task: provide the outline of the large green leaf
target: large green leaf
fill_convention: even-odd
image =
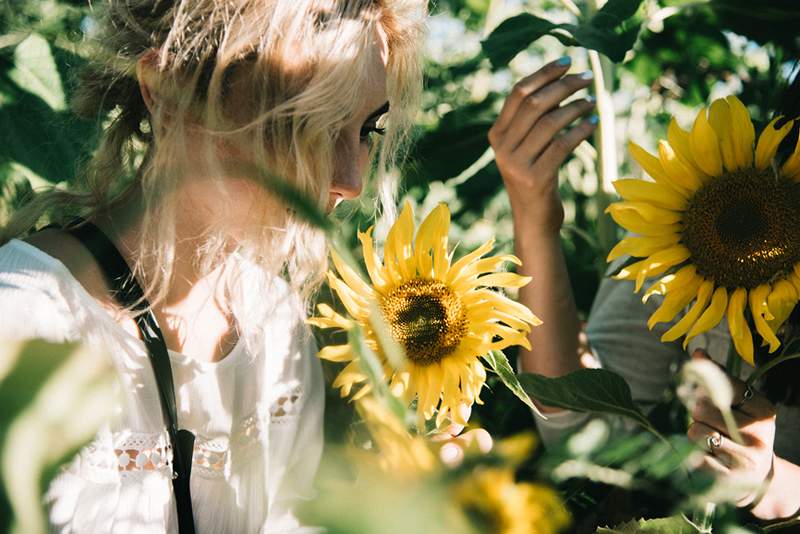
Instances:
[[[542,415],[539,409],[532,401],[526,391],[521,384],[518,376],[509,363],[507,358],[502,351],[491,351],[484,356],[484,360],[488,363],[490,367],[500,378],[505,386],[524,403],[539,415]]]
[[[599,534],[694,534],[698,531],[682,516],[675,516],[666,518],[647,519],[631,520],[627,522],[611,528],[605,527],[599,527],[596,532]]]
[[[64,77],[69,70],[84,62],[79,57],[66,51],[53,47],[40,36],[33,34],[17,45],[11,54],[0,55],[0,164],[15,164],[50,183],[68,182],[73,180],[95,144],[99,131],[99,123],[79,120],[65,108],[70,96],[65,91]]]
[[[532,43],[544,35],[552,35],[566,44],[575,44],[606,54],[612,61],[621,62],[627,51],[631,49],[637,38],[641,23],[635,16],[643,0],[609,0],[600,10],[591,17],[576,24],[557,24],[545,19],[526,13],[509,18],[499,25],[482,43],[483,50],[495,69],[505,66],[515,55],[525,49]],[[564,31],[570,33],[571,39],[564,37]]]
[[[77,450],[95,434],[98,428],[111,414],[116,403],[113,391],[113,371],[109,359],[103,354],[70,344],[62,344],[34,341],[24,344],[0,340],[0,532],[44,532],[45,521],[41,505],[41,496],[58,466],[72,457]]]
[[[67,101],[60,74],[49,44],[41,35],[31,34],[16,46],[14,53],[14,66],[9,73],[9,77],[16,83],[18,87],[40,98],[54,111],[65,111]]]
[[[651,431],[653,427],[632,400],[630,388],[623,378],[613,372],[602,369],[582,369],[557,378],[553,378],[527,373],[519,376],[519,382],[526,393],[531,397],[547,405],[576,411],[619,415],[631,419]]]

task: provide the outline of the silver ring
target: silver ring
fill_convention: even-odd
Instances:
[[[719,449],[722,445],[723,438],[721,434],[717,432],[710,432],[706,437],[706,444],[709,451],[713,453],[716,449]]]
[[[742,399],[731,406],[734,409],[739,409],[744,403],[752,398],[754,394],[752,390],[748,386],[745,390],[743,394]]]

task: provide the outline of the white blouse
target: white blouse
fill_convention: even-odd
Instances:
[[[232,351],[219,362],[201,362],[170,350],[180,428],[191,430],[196,435],[190,485],[197,533],[304,532],[316,530],[301,526],[292,511],[299,501],[313,497],[313,482],[323,446],[322,425],[324,402],[324,385],[315,345],[298,301],[285,290],[265,324],[262,335],[246,341],[243,337]],[[177,519],[171,482],[171,453],[152,369],[143,343],[126,331],[91,297],[61,262],[22,240],[12,240],[0,248],[0,339],[44,338],[53,341],[80,341],[106,349],[116,370],[123,402],[115,416],[52,482],[45,497],[52,530],[66,533],[177,533]]]

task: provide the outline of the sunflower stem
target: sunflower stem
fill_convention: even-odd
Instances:
[[[782,355],[772,360],[763,366],[757,368],[746,381],[746,385],[747,389],[751,389],[766,373],[776,366],[787,361],[798,359],[800,359],[800,352],[796,352],[785,355]]]

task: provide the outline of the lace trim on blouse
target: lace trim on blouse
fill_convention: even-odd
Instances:
[[[171,472],[172,452],[167,433],[163,432],[154,434],[121,432],[115,435],[113,452],[100,440],[95,440],[83,449],[81,456],[85,464],[107,474],[116,470],[123,477],[141,475],[149,471],[158,471]],[[197,435],[194,447],[192,474],[208,478],[224,477],[229,468],[231,440],[245,457],[250,448],[261,441],[264,432],[262,422],[265,418],[255,411],[241,422],[232,440],[225,438],[207,438]],[[303,394],[301,386],[296,385],[275,400],[269,408],[269,424],[285,424],[299,415]],[[117,436],[125,436],[118,442]]]

